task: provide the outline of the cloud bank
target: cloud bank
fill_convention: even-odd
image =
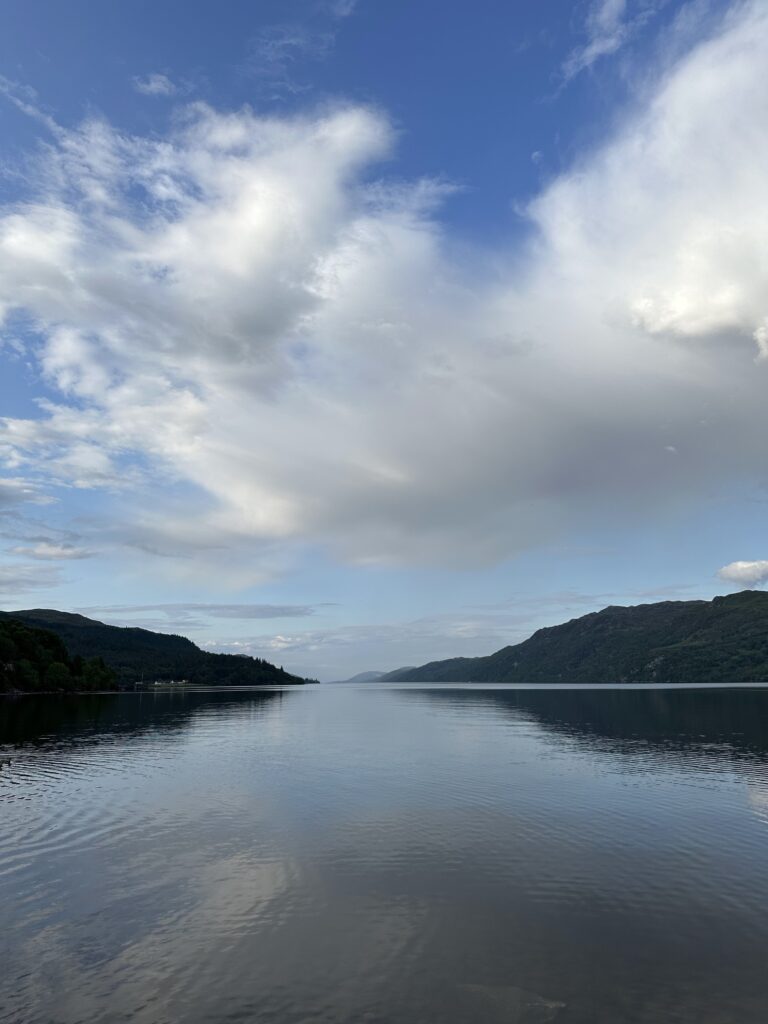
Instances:
[[[278,118],[193,104],[180,111],[165,139],[128,136],[99,119],[56,134],[42,151],[26,200],[5,208],[0,217],[0,315],[25,318],[35,334],[29,348],[58,400],[46,402],[38,418],[6,418],[0,426],[1,501],[17,502],[23,476],[53,495],[61,487],[119,492],[114,536],[151,554],[181,558],[197,552],[206,572],[230,551],[246,585],[277,550],[311,543],[358,564],[486,565],[564,533],[691,507],[717,492],[764,478],[768,339],[768,95],[762,87],[768,56],[768,11],[763,4],[739,4],[718,34],[685,55],[605,145],[550,184],[528,210],[534,238],[526,252],[465,253],[440,222],[440,206],[451,198],[445,182],[386,180],[384,163],[396,147],[396,133],[383,112],[352,104]]]

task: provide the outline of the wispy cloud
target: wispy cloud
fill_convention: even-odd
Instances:
[[[19,477],[0,478],[0,510],[27,503],[38,504],[49,504],[51,499],[45,495],[39,483]],[[19,463],[8,449],[4,454],[0,445],[0,465],[4,464],[3,455],[5,455],[6,466],[15,468]]]
[[[243,603],[239,604],[197,603],[161,603],[141,605],[107,605],[80,607],[75,610],[83,614],[131,614],[152,611],[163,612],[173,616],[187,613],[219,618],[243,620],[294,617],[306,617],[314,614],[317,607],[310,605],[286,605]]]
[[[66,543],[54,543],[44,540],[30,546],[18,546],[11,549],[12,553],[16,555],[24,556],[43,561],[60,561],[86,559],[92,556],[92,552]]]
[[[166,75],[161,73],[153,73],[143,76],[135,76],[132,80],[134,89],[141,94],[151,96],[163,96],[170,97],[176,95],[183,90]]]
[[[327,0],[325,7],[335,18],[345,18],[350,16],[355,12],[359,5],[359,0]]]
[[[0,75],[0,96],[2,96],[22,113],[40,123],[49,131],[54,134],[59,134],[59,127],[53,118],[40,106],[37,92],[31,87]]]
[[[239,621],[303,618],[315,615],[316,605],[285,605],[248,603],[232,604],[182,602],[136,605],[101,605],[77,607],[76,612],[114,625],[142,628],[165,633],[169,632],[187,634],[206,630],[210,632],[212,619]]]
[[[342,22],[356,12],[359,0],[322,0],[315,9],[315,18],[299,22],[285,22],[265,26],[250,40],[248,56],[242,70],[260,80],[276,95],[283,93],[296,94],[308,91],[311,87],[306,75],[307,65],[326,59],[333,50]]]
[[[0,565],[0,598],[5,602],[16,599],[32,592],[57,586],[63,581],[59,571],[57,567],[33,565],[14,564],[12,565]]]
[[[299,93],[307,90],[309,86],[300,73],[308,62],[322,60],[330,53],[335,41],[335,32],[333,28],[319,28],[297,23],[267,26],[250,41],[249,52],[243,70],[261,80],[271,89],[277,92]]]
[[[526,609],[532,616],[541,616],[547,609],[554,609],[557,620],[572,610],[578,610],[578,614],[582,614],[584,609],[598,610],[612,603],[621,604],[680,599],[690,599],[690,592],[697,588],[692,584],[668,584],[652,588],[632,589],[621,591],[583,592],[574,590],[554,591],[542,594],[521,593],[501,602],[472,606],[481,609]]]
[[[563,77],[567,81],[592,66],[600,59],[617,53],[665,4],[668,0],[593,0],[588,12],[584,27],[585,41],[570,53],[563,66]]]

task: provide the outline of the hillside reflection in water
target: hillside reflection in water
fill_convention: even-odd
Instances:
[[[0,981],[0,1021],[15,1024],[133,1021],[392,1022],[657,1022],[764,1024],[768,1002],[764,957],[768,936],[768,690],[566,690],[375,688],[313,687],[290,691],[148,694],[71,699],[27,698],[0,702],[0,754],[12,758],[0,771],[0,928],[8,940]]]

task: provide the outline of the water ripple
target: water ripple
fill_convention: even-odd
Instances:
[[[8,940],[0,983],[1,1024],[168,1024],[259,1020],[258,1024],[465,1021],[577,1024],[656,1024],[661,1020],[694,1024],[763,1024],[768,997],[763,961],[768,935],[764,911],[768,893],[768,693],[642,693],[346,689],[330,687],[289,694],[196,694],[0,707],[0,800],[0,933]]]

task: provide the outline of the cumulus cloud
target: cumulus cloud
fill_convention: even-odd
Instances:
[[[8,468],[61,487],[134,489],[114,507],[134,545],[183,558],[202,550],[214,565],[226,547],[234,570],[253,574],[278,549],[318,543],[359,564],[406,562],[477,565],[504,558],[570,530],[651,515],[764,477],[765,394],[768,346],[768,98],[761,86],[768,57],[768,10],[759,3],[738,6],[719,33],[677,61],[648,102],[601,148],[550,184],[528,211],[535,234],[529,251],[464,262],[440,221],[440,206],[451,194],[444,182],[375,180],[397,137],[384,113],[354,105],[279,118],[189,105],[164,139],[131,137],[98,120],[58,134],[41,163],[37,193],[0,216],[0,308],[25,311],[37,327],[40,368],[58,396],[37,418],[3,420],[0,444]]]
[[[767,52],[768,18],[761,5],[742,5],[719,36],[700,45],[673,70],[646,108],[616,140],[584,165],[556,182],[534,205],[545,234],[555,241],[562,265],[621,300],[621,312],[644,334],[696,338],[751,335],[761,356],[766,354],[766,254],[761,238],[768,214],[768,198],[756,163],[768,152],[767,105],[755,97],[756,76]],[[612,269],[605,258],[611,254],[617,261]]]
[[[760,585],[768,582],[768,560],[759,560],[755,561],[735,561],[721,568],[718,572],[718,576],[724,581],[745,587]]]

